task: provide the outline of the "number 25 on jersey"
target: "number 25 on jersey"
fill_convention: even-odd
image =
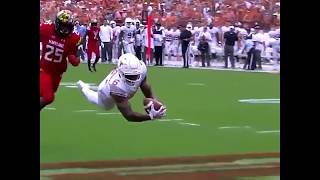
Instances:
[[[62,61],[63,55],[64,50],[60,48],[53,46],[49,44],[46,45],[46,50],[47,50],[44,57],[45,60],[56,63],[60,63]]]

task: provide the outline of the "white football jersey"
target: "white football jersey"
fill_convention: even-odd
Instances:
[[[198,46],[200,39],[200,29],[202,28],[198,28],[192,31],[195,31],[193,33],[194,37],[195,45]]]
[[[133,97],[139,88],[141,84],[145,78],[146,77],[147,69],[143,62],[142,61],[144,73],[142,73],[140,79],[132,86],[129,85],[122,79],[120,74],[117,69],[112,70],[109,74],[100,84],[98,88],[99,95],[103,100],[103,102],[105,102],[109,104],[114,102],[112,96],[111,98],[111,93],[123,97],[130,99]]]
[[[179,42],[180,35],[181,31],[178,29],[174,31],[173,34],[173,38],[174,42],[177,42],[175,43]]]
[[[134,32],[136,31],[136,27],[133,25],[131,25],[129,29],[127,26],[123,26],[122,25],[121,30],[124,34],[123,35],[123,39],[128,42],[132,42],[134,38]]]
[[[212,29],[208,28],[208,32],[210,33],[211,37],[212,44],[213,43],[217,43],[216,33],[220,32],[219,31],[219,29],[215,27],[212,27]]]
[[[230,30],[230,28],[225,26],[222,26],[221,29],[222,34],[224,34],[226,32]]]
[[[166,42],[172,42],[173,38],[173,30],[172,29],[168,30],[167,29],[163,32],[165,33],[165,38]]]
[[[113,28],[113,36],[116,42],[120,41],[119,40],[119,36],[121,29],[121,27],[119,26],[117,26]]]

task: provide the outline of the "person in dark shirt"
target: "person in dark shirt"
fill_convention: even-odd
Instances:
[[[228,56],[230,59],[232,69],[233,68],[235,68],[234,55],[234,48],[235,42],[239,40],[237,35],[233,26],[230,26],[230,30],[224,33],[224,58],[225,64],[224,68],[228,68]]]
[[[184,27],[186,26],[182,26],[181,31],[180,37],[182,52],[183,59],[184,61],[184,66],[182,67],[187,68],[189,68],[188,58],[188,54],[187,52],[189,44],[190,40],[191,42],[192,37],[192,33],[188,30]]]
[[[202,68],[203,67],[205,67],[205,61],[207,61],[207,65],[208,67],[210,66],[209,51],[209,45],[205,37],[206,36],[202,36],[199,43],[198,48],[198,49],[201,53]]]

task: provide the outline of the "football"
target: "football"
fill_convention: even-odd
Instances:
[[[159,110],[161,107],[162,105],[163,107],[162,103],[161,103],[154,99],[149,98],[145,98],[143,102],[145,111],[148,113],[150,109],[152,104],[154,104],[154,108],[155,110]]]

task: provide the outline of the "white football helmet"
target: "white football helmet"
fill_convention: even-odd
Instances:
[[[112,28],[116,27],[116,22],[114,21],[110,21],[110,24]]]
[[[135,25],[138,27],[139,27],[141,23],[140,24],[140,20],[136,19],[135,21]]]
[[[118,70],[122,80],[127,84],[130,86],[132,86],[136,85],[136,83],[140,81],[146,73],[146,67],[144,63],[145,62],[140,61],[136,56],[130,53],[126,53],[126,54],[121,55],[118,62],[117,69]]]
[[[192,29],[192,24],[188,24],[186,27],[187,30],[191,31]]]
[[[132,23],[133,22],[131,18],[126,18],[125,21],[125,26],[129,28],[131,27]]]

